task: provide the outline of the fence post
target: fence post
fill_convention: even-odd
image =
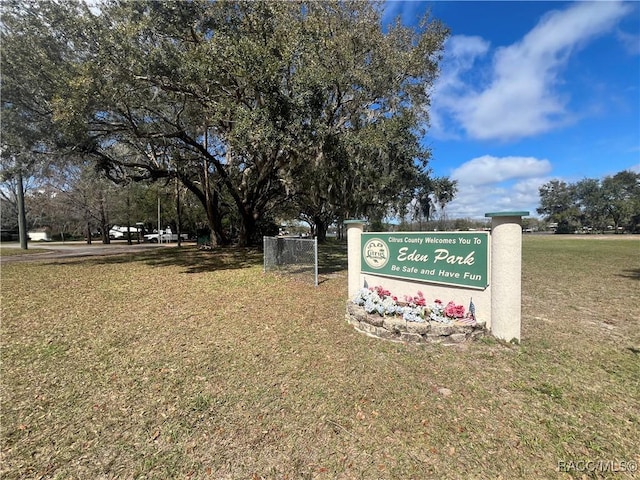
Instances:
[[[505,212],[488,213],[484,216],[492,218],[491,241],[491,333],[496,337],[508,341],[514,340],[520,343],[521,333],[521,285],[522,233],[521,218],[530,214],[525,211]]]
[[[362,220],[346,220],[344,223],[347,229],[347,241],[348,263],[348,293],[349,299],[352,299],[361,287],[360,283],[361,259],[361,235],[363,231],[365,222]]]

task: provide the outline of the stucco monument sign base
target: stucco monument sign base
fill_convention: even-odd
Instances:
[[[346,319],[360,330],[385,338],[393,337],[383,332],[383,324],[394,332],[393,339],[421,341],[416,335],[422,335],[422,339],[454,335],[453,338],[439,338],[447,343],[455,343],[480,335],[479,329],[485,329],[499,339],[520,342],[521,304],[521,250],[522,234],[521,219],[528,211],[486,213],[492,219],[491,232],[363,232],[364,220],[347,220],[349,303]],[[423,324],[382,315],[379,320],[369,314],[363,323],[364,315],[351,302],[362,287],[383,287],[399,299],[412,298],[419,292],[430,300],[439,299],[459,305],[473,305],[476,323],[472,326],[453,322],[449,325],[439,325],[428,321]],[[431,327],[434,331],[427,336],[427,332]]]

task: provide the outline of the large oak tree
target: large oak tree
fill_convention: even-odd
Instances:
[[[119,182],[177,177],[203,204],[215,243],[229,241],[222,217],[232,214],[239,219],[239,243],[249,243],[260,219],[284,206],[311,220],[321,237],[330,222],[349,216],[377,216],[397,202],[404,201],[426,171],[429,152],[420,145],[421,127],[428,123],[429,89],[436,76],[439,57],[447,31],[439,22],[426,19],[417,30],[396,25],[386,31],[381,24],[381,4],[362,2],[234,2],[199,0],[187,2],[132,1],[99,3],[99,11],[93,13],[83,2],[8,4],[4,15],[17,25],[23,22],[38,24],[37,29],[24,29],[35,38],[34,48],[57,87],[48,91],[46,112],[59,149],[93,159],[108,177]],[[8,55],[19,54],[27,70],[35,71],[26,54],[11,48],[15,39],[11,31],[3,31],[3,42],[9,42]],[[21,92],[7,100],[18,104]],[[39,85],[35,74],[29,84]]]

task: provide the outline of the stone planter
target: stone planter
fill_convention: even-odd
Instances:
[[[361,307],[350,301],[347,304],[346,319],[355,329],[368,335],[384,339],[404,342],[423,343],[439,343],[445,345],[455,345],[485,335],[486,330],[483,324],[471,325],[447,325],[437,322],[408,322],[397,316],[381,316],[377,314],[369,314]]]

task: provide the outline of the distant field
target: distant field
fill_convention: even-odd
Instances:
[[[172,248],[108,257],[8,264],[1,266],[1,478],[6,479],[41,478],[341,479],[634,478],[633,462],[640,462],[640,238],[529,236],[523,238],[523,335],[520,347],[488,339],[458,348],[390,343],[359,334],[344,321],[346,294],[345,248],[338,246],[321,247],[320,287],[262,272],[262,253],[250,250],[199,251],[192,247]]]

